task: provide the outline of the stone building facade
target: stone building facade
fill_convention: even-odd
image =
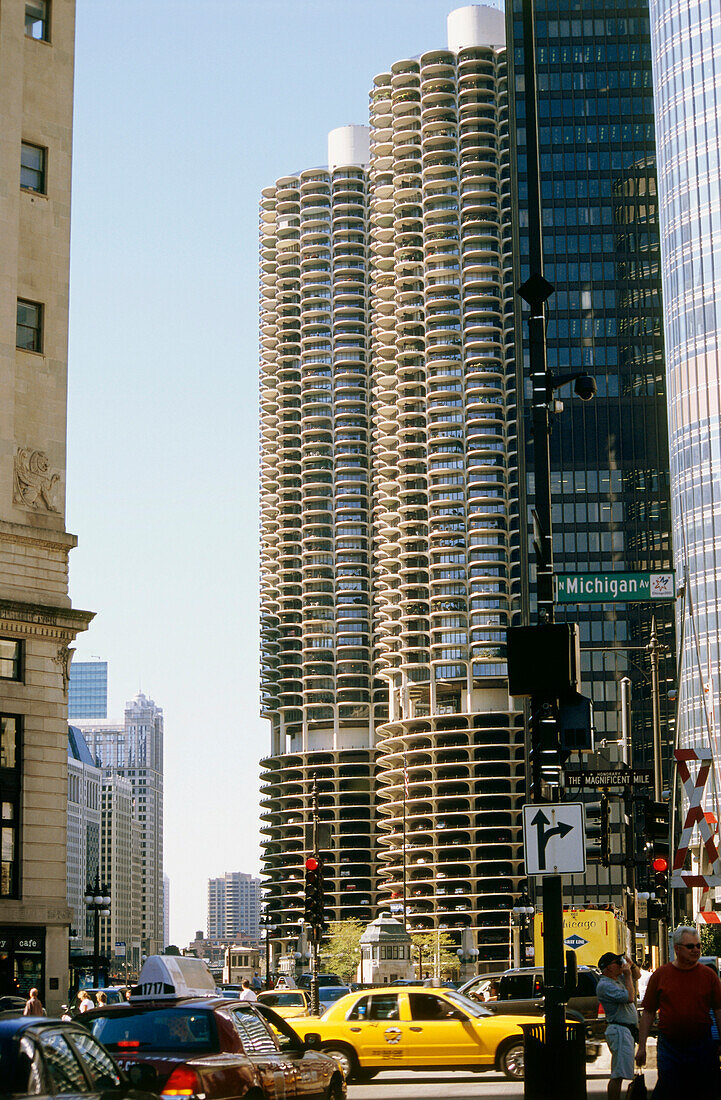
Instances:
[[[56,1014],[67,993],[69,910],[66,880],[67,768],[67,691],[72,642],[93,616],[72,608],[68,593],[68,557],[77,540],[65,528],[67,353],[74,36],[75,0],[54,0],[50,23],[50,5],[13,0],[0,0],[0,375],[0,677],[2,684],[0,726],[0,792],[2,843],[0,875],[0,993],[25,993],[34,984],[49,1012]]]

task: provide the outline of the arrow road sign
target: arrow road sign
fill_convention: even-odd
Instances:
[[[526,874],[536,876],[570,873],[584,873],[586,869],[585,852],[585,827],[583,803],[564,803],[560,804],[527,805],[523,807],[524,850]]]

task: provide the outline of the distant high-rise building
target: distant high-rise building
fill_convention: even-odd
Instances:
[[[67,364],[75,0],[0,0],[0,375],[2,382],[0,433],[0,773],[0,939],[0,995],[25,994],[34,985],[51,1016],[58,1014],[68,986],[68,934],[75,917],[68,906],[66,845],[68,778],[67,685],[72,643],[93,617],[72,607],[68,592],[69,555],[77,540],[66,529]]]
[[[508,696],[504,644],[513,599],[511,551],[515,471],[514,372],[506,337],[510,327],[511,220],[504,17],[497,7],[460,8],[448,18],[448,45],[398,62],[375,79],[371,95],[370,150],[338,156],[338,132],[331,136],[328,167],[285,178],[264,193],[261,218],[263,493],[263,684],[265,712],[273,721],[273,757],[265,762],[267,914],[293,937],[302,911],[302,861],[310,812],[310,776],[317,774],[320,816],[331,824],[328,916],[373,916],[379,873],[387,906],[405,910],[411,928],[481,929],[485,960],[507,958],[509,898],[522,873],[517,814],[523,789],[523,736]]]
[[[85,904],[85,897],[88,885],[94,882],[100,867],[101,813],[101,792],[102,774],[88,748],[82,733],[77,727],[70,725],[68,731],[67,856],[67,902],[72,911],[71,950],[77,954],[90,953],[93,949],[93,923]]]
[[[74,662],[70,666],[68,694],[68,718],[73,719],[107,719],[107,661]]]
[[[136,971],[140,962],[137,944],[141,936],[142,884],[134,875],[135,860],[142,849],[141,824],[136,810],[131,781],[117,773],[104,770],[102,780],[102,817],[100,882],[108,885],[111,899],[110,916],[101,920],[101,949],[111,960],[116,954],[116,944],[124,944],[126,955],[118,955],[118,966],[125,960]]]
[[[553,418],[550,447],[554,566],[556,573],[669,573],[672,563],[668,438],[660,264],[660,243],[650,37],[647,5],[599,0],[550,0],[535,6],[539,160],[545,276],[555,288],[546,307],[548,368],[557,376],[585,370],[594,377],[599,392],[591,402],[579,401],[570,382],[556,391],[565,408]],[[559,603],[556,617],[580,623],[582,685],[594,704],[594,722],[599,740],[615,741],[620,729],[620,680],[632,680],[632,728],[634,764],[652,765],[652,708],[650,663],[643,649],[649,644],[654,616],[660,642],[660,711],[665,769],[673,742],[674,706],[671,697],[675,666],[674,605],[672,601]],[[514,288],[528,278],[527,165],[522,0],[507,5],[511,102],[516,224]],[[525,515],[520,546],[525,610],[535,614],[535,562],[533,539],[534,476],[528,353],[517,363],[522,466],[521,497]],[[527,346],[527,306],[516,296],[516,347]],[[593,873],[577,884],[583,901]],[[611,877],[620,882],[620,868],[613,868]]]
[[[368,333],[368,127],[347,126],[331,132],[328,141],[328,166],[285,176],[264,190],[261,203],[261,552],[262,712],[271,722],[271,749],[264,765],[263,812],[269,912],[279,940],[294,946],[303,907],[304,822],[311,819],[313,776],[317,777],[320,818],[331,825],[326,881],[331,919],[364,918],[376,901],[375,719],[386,712],[384,685],[373,678],[371,636],[370,469]]]
[[[260,879],[249,874],[234,872],[208,880],[208,913],[207,940],[236,941],[256,943],[260,940],[260,918],[261,884]]]
[[[167,947],[170,942],[170,878],[164,873],[163,878],[164,906],[163,911],[164,946]]]
[[[92,753],[98,760],[104,773],[115,773],[130,780],[140,832],[140,902],[141,950],[145,955],[157,953],[164,947],[163,913],[163,711],[151,699],[140,693],[126,705],[124,723],[78,721]]]
[[[679,696],[679,741],[685,745],[712,744],[718,766],[721,755],[719,744],[721,627],[721,28],[719,6],[700,0],[650,0],[658,155],[658,171],[671,459],[676,574],[685,588],[682,606],[683,646]]]

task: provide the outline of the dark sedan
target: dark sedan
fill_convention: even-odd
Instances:
[[[262,1004],[213,996],[197,997],[177,997],[165,995],[132,997],[124,1004],[90,1010],[83,1016],[83,1024],[116,1056],[121,1065],[145,1064],[157,1074],[154,1089],[161,1097],[188,1100],[203,1097],[207,1100],[294,1100],[344,1100],[347,1086],[334,1060],[303,1043],[284,1020]]]
[[[26,1097],[45,1098],[61,1095],[69,1100],[75,1098],[105,1100],[156,1100],[151,1094],[136,1087],[152,1077],[144,1067],[137,1067],[127,1076],[102,1046],[82,1027],[74,1023],[41,1017],[20,1017],[0,1019],[0,1100],[22,1100]]]

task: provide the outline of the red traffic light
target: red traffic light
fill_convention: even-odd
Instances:
[[[310,855],[305,861],[305,869],[308,871],[314,871],[318,869],[319,865],[318,859]]]
[[[657,873],[668,872],[669,863],[667,858],[663,856],[656,856],[652,862],[652,868]]]

